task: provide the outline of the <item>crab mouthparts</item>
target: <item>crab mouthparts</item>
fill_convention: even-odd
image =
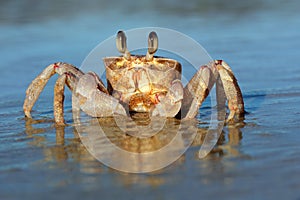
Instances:
[[[149,112],[154,105],[154,104],[149,97],[149,96],[142,93],[139,93],[134,95],[130,98],[129,105],[129,109],[130,111],[139,112]]]
[[[152,94],[138,93],[132,96],[131,97],[129,103],[129,111],[134,112],[151,112],[155,107],[155,105],[159,103],[159,94]]]

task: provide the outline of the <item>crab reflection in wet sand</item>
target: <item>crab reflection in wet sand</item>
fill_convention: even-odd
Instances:
[[[131,55],[127,48],[125,32],[119,31],[116,38],[116,42],[117,48],[123,56],[109,57],[104,58],[104,63],[106,68],[107,88],[100,79],[94,72],[85,73],[71,64],[60,62],[52,64],[45,68],[43,72],[35,78],[29,86],[26,92],[26,96],[23,108],[26,117],[31,118],[31,110],[43,89],[50,78],[55,74],[59,75],[54,88],[54,116],[55,122],[59,125],[65,125],[63,112],[64,92],[65,84],[69,87],[73,94],[72,110],[80,110],[93,117],[110,117],[116,114],[121,115],[128,116],[132,113],[147,113],[151,116],[174,117],[185,119],[190,119],[196,116],[202,103],[208,95],[214,84],[218,82],[217,90],[223,94],[227,99],[230,112],[227,121],[234,121],[243,119],[244,115],[244,104],[242,94],[235,77],[229,66],[223,60],[215,60],[201,67],[184,88],[181,82],[181,65],[178,61],[168,58],[153,56],[158,48],[158,38],[155,32],[150,33],[148,39],[148,51],[146,55]]]

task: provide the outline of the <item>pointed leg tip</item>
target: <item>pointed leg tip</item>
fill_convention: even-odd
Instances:
[[[242,113],[233,113],[232,115],[231,113],[225,121],[226,124],[228,125],[237,123],[242,122],[245,120],[244,114]]]
[[[25,118],[32,119],[32,117],[30,111],[24,111],[25,117]]]

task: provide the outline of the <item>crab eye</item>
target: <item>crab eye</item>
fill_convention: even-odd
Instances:
[[[154,55],[158,48],[158,38],[156,32],[152,31],[152,33],[151,31],[148,37],[148,51],[146,57],[147,60],[150,61],[152,60]]]
[[[154,32],[154,31],[150,33],[148,39],[148,51],[150,54],[154,54],[157,51],[158,47],[158,38],[156,32]]]
[[[123,31],[119,31],[117,34],[116,41],[116,45],[119,52],[122,53],[125,58],[128,59],[130,58],[130,54],[127,48],[126,37],[125,33]]]
[[[126,36],[124,32],[123,31],[119,31],[117,34],[116,40],[116,44],[117,48],[120,53],[125,53],[127,47],[126,44]]]

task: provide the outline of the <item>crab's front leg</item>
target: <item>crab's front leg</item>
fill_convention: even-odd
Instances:
[[[228,107],[230,111],[227,121],[231,121],[243,119],[245,111],[244,110],[244,104],[242,94],[240,88],[234,75],[230,67],[224,61],[220,60],[216,60],[206,65],[201,67],[199,70],[193,77],[184,89],[184,96],[183,105],[181,113],[184,118],[192,118],[196,116],[201,105],[209,93],[213,85],[216,83],[217,94],[224,94],[228,102]],[[226,103],[222,99],[217,103]]]
[[[110,95],[102,82],[97,75],[93,72],[89,72],[82,76],[79,80],[73,92],[72,101],[73,112],[80,109],[87,114],[93,117],[111,117],[115,114],[127,116],[127,112],[117,99],[116,99]]]

